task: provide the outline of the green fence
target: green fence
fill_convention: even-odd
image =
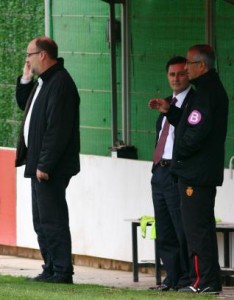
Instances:
[[[137,147],[139,159],[151,161],[155,139],[155,120],[158,114],[148,109],[147,105],[150,98],[155,96],[160,97],[168,96],[171,92],[167,82],[165,67],[166,62],[172,55],[185,55],[188,47],[194,44],[205,42],[205,27],[206,21],[205,0],[190,1],[186,0],[148,0],[144,1],[136,0],[128,0],[129,5],[130,43],[130,91],[131,111],[130,115],[131,125],[130,131],[131,143]],[[72,75],[80,92],[81,100],[81,150],[82,154],[110,155],[111,137],[111,92],[110,69],[110,50],[106,35],[107,21],[109,17],[109,5],[101,0],[64,0],[51,1],[51,20],[53,36],[59,46],[59,54],[65,58],[65,65]],[[5,146],[15,146],[19,120],[22,116],[16,106],[14,98],[14,86],[16,78],[22,68],[25,50],[28,41],[35,36],[43,34],[44,30],[44,1],[7,1],[0,0],[0,29],[1,34],[0,49],[1,53],[0,96],[0,145]],[[230,103],[229,125],[226,146],[226,166],[234,151],[234,74],[233,70],[234,58],[234,6],[223,0],[216,0],[215,5],[215,43],[217,51],[217,65],[220,75],[229,95]],[[118,137],[122,138],[121,101],[121,42],[117,42],[117,49]],[[116,19],[121,20],[121,6],[116,4]]]

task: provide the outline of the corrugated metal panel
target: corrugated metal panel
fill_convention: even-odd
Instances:
[[[147,106],[149,99],[154,96],[165,97],[171,93],[167,80],[165,69],[166,62],[172,55],[186,55],[187,48],[193,44],[205,42],[205,0],[189,1],[173,0],[167,1],[135,0],[129,2],[130,11],[129,18],[130,23],[131,51],[130,55],[131,65],[131,92],[130,96],[131,102],[131,141],[138,149],[140,159],[151,159],[155,136],[155,120],[158,114],[149,110]],[[75,79],[82,96],[81,113],[82,153],[96,153],[106,155],[108,147],[111,143],[111,130],[110,58],[108,45],[105,34],[108,16],[108,5],[102,1],[53,1],[53,10],[54,38],[58,41],[61,55],[65,57],[66,65]],[[225,62],[219,65],[220,73],[226,85],[232,86],[233,79],[230,75],[230,65],[232,61],[232,53],[224,48],[229,49],[232,33],[233,23],[233,6],[223,1],[216,1],[217,23],[216,34],[219,62]],[[118,115],[119,133],[121,133],[121,101],[120,96],[121,86],[120,71],[121,73],[120,46],[117,51],[118,82]],[[230,152],[233,148],[228,136],[227,144]],[[116,5],[118,19],[120,14],[120,5]],[[231,125],[228,131],[232,130],[231,138],[233,141],[233,130]],[[225,35],[230,37],[226,43],[224,38]],[[224,19],[226,25],[219,26]]]
[[[228,130],[226,142],[226,166],[228,166],[229,159],[234,155],[234,41],[233,37],[234,27],[234,6],[229,3],[225,1],[216,1],[215,31],[216,33],[216,52],[218,63],[218,70],[224,85],[228,93],[230,101],[229,106],[229,115]]]
[[[130,46],[130,57],[131,67],[130,72],[131,128],[131,141],[138,149],[139,159],[151,160],[155,136],[155,120],[158,114],[148,109],[147,105],[150,98],[155,96],[164,97],[171,93],[167,80],[165,69],[166,62],[172,55],[185,55],[188,47],[196,43],[205,43],[205,0],[190,1],[186,0],[129,0]],[[106,23],[109,16],[109,8],[107,4],[100,0],[79,1],[75,0],[57,0],[52,2],[52,11],[53,37],[59,45],[59,54],[65,58],[65,65],[73,77],[79,89],[81,96],[81,149],[82,153],[106,155],[110,153],[108,148],[111,144],[111,113],[110,52],[109,45],[106,39]],[[28,0],[20,1],[12,0],[0,2],[0,25],[1,30],[0,53],[1,72],[0,77],[0,103],[1,107],[0,118],[0,140],[3,146],[15,146],[19,120],[21,115],[15,105],[14,94],[15,79],[23,65],[25,48],[29,40],[38,35],[43,35],[44,2],[40,1],[35,4]],[[215,23],[214,30],[219,72],[230,98],[230,107],[228,133],[226,147],[226,165],[234,150],[234,74],[233,70],[234,58],[234,43],[233,39],[234,25],[234,6],[223,0],[215,1]],[[121,45],[117,44],[118,112],[118,131],[121,138]],[[116,5],[116,15],[120,21],[120,5]],[[33,26],[30,25],[33,17]]]
[[[106,39],[106,23],[109,16],[108,5],[101,1],[53,1],[53,6],[52,10],[54,39],[58,42],[61,56],[65,57],[65,64],[73,77],[77,85],[81,95],[81,149],[82,153],[90,153],[104,155],[110,155],[109,147],[111,144],[111,108],[110,63],[110,54],[109,45]]]

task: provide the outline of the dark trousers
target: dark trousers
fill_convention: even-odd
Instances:
[[[193,280],[193,284],[195,288],[203,288],[211,286],[218,290],[221,290],[221,282],[220,267],[218,261],[218,256],[217,237],[216,235],[214,209],[216,192],[216,187],[198,187],[189,186],[179,181],[179,188],[182,204],[182,214],[185,231],[188,243],[190,262],[191,260],[192,271],[191,276]]]
[[[70,178],[55,178],[45,181],[39,182],[36,178],[31,180],[32,194],[32,209],[34,230],[37,234],[40,249],[44,262],[43,268],[45,272],[52,273],[60,273],[73,274],[73,270],[71,254],[71,238],[69,226],[69,222],[68,209],[65,197],[65,192],[69,182]]]
[[[163,262],[164,268],[166,270],[167,276],[164,283],[171,287],[178,285],[181,286],[185,286],[190,284],[189,274],[190,270],[189,265],[188,252],[186,239],[183,228],[180,206],[180,200],[177,183],[175,183],[169,171],[169,167],[167,166],[163,167],[158,164],[154,169],[151,181],[153,201],[156,221],[157,246],[157,250]]]

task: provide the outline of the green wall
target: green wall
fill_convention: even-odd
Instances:
[[[81,118],[81,152],[86,154],[109,155],[109,150],[108,148],[111,144],[111,113],[110,70],[110,62],[109,49],[105,34],[106,22],[108,14],[108,6],[101,1],[66,1],[58,0],[53,2],[52,9],[53,37],[59,45],[60,55],[64,57],[66,65],[76,82],[81,98],[80,116]]]
[[[234,33],[234,6],[224,1],[218,0],[216,3],[216,27],[215,25],[216,33],[216,52],[218,60],[217,66],[220,76],[229,96],[229,115],[228,130],[226,142],[226,166],[228,166],[229,160],[234,154],[234,41],[233,37]]]
[[[148,109],[148,100],[153,97],[167,97],[171,92],[167,82],[165,67],[166,62],[172,55],[186,55],[186,49],[195,43],[205,43],[205,0],[190,1],[186,0],[129,0],[130,46],[130,61],[131,143],[137,147],[139,159],[144,160],[151,160],[153,151],[155,135],[155,121],[157,113]],[[51,18],[53,37],[59,45],[59,54],[65,58],[65,65],[72,75],[78,87],[81,97],[81,150],[82,154],[110,155],[111,137],[111,103],[110,70],[110,52],[109,45],[106,39],[106,25],[109,14],[109,5],[101,0],[66,0],[52,1]],[[35,36],[43,34],[44,30],[44,1],[15,1],[0,1],[0,29],[1,35],[0,46],[2,71],[0,75],[0,144],[4,146],[15,146],[18,121],[21,117],[14,100],[14,90],[15,78],[19,74],[23,64],[25,49],[29,40]],[[229,95],[230,103],[229,125],[226,146],[226,166],[234,151],[234,74],[233,70],[234,56],[234,6],[222,0],[216,0],[215,5],[215,41],[217,52],[217,65],[220,75]],[[121,44],[117,43],[118,136],[120,140],[122,136],[121,127]],[[116,5],[116,16],[120,21],[121,5]]]
[[[203,43],[205,32],[204,26],[205,22],[205,18],[204,1],[147,1],[147,2],[136,0],[131,2],[131,10],[130,14],[132,47],[131,51],[132,69],[132,91],[131,95],[132,103],[132,142],[139,150],[139,156],[145,159],[151,159],[155,142],[155,121],[157,113],[148,109],[147,104],[149,99],[155,97],[165,97],[171,94],[166,75],[165,66],[168,59],[175,55],[186,55],[186,49],[194,43]]]
[[[21,74],[24,63],[27,44],[33,37],[40,35],[44,35],[44,1],[16,0],[0,0],[0,64],[1,68],[0,75],[0,146],[15,147],[19,128],[20,121],[22,118],[22,113],[17,107],[15,99],[15,88],[16,78]]]

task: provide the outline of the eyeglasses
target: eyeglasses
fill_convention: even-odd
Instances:
[[[42,51],[36,51],[38,52],[26,53],[26,57],[29,57],[36,54],[38,54]]]
[[[191,61],[187,60],[186,63],[187,65],[194,64],[202,62],[203,61]]]

